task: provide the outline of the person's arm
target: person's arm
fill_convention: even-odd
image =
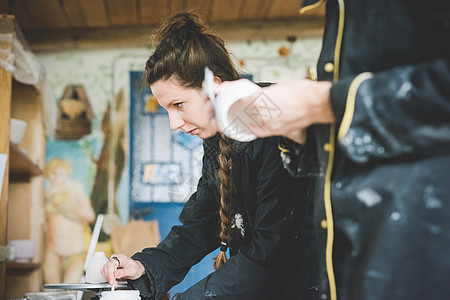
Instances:
[[[437,154],[441,151],[448,151],[450,147],[450,65],[449,60],[440,59],[432,62],[403,66],[377,73],[365,73],[355,77],[342,79],[333,85],[330,94],[330,102],[337,119],[338,141],[345,154],[355,162],[365,162],[372,159],[380,159],[397,157],[403,155],[412,155],[416,156]]]
[[[139,289],[144,296],[149,297],[155,296],[157,299],[165,295],[170,288],[183,280],[190,268],[197,263],[207,254],[219,246],[218,231],[218,203],[215,195],[211,189],[212,182],[209,182],[215,178],[211,178],[207,171],[208,166],[205,156],[203,162],[203,173],[197,187],[197,191],[193,194],[185,205],[180,215],[181,226],[174,226],[166,238],[155,248],[147,248],[138,253],[134,254],[132,258],[141,262],[145,269],[145,275],[138,279],[129,282],[135,289]]]
[[[253,225],[251,242],[247,248],[240,249],[239,253],[232,257],[215,272],[211,274],[182,294],[177,294],[174,299],[180,300],[189,299],[206,299],[208,295],[216,299],[266,299],[272,295],[278,283],[276,274],[285,266],[293,263],[292,259],[296,250],[292,237],[293,230],[299,230],[304,222],[308,202],[300,196],[305,190],[305,181],[291,177],[283,168],[279,156],[278,137],[256,140],[247,150],[242,174],[244,187],[252,188],[251,181],[256,180],[257,192],[255,204],[246,204],[252,207],[251,212],[247,211]],[[292,205],[297,207],[291,210]],[[290,215],[291,211],[296,213]]]

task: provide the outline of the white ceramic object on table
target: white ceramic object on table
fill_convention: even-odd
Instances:
[[[25,297],[27,297],[22,299],[35,300],[39,300],[43,299],[48,300],[76,300],[75,292],[71,291],[59,291],[51,292],[45,291],[43,292],[33,292],[27,293],[26,292]],[[21,299],[23,298],[18,298]]]
[[[19,240],[12,240],[8,241],[8,248],[13,249],[14,253],[15,251],[14,261],[18,262],[27,263],[32,261],[34,257],[35,253],[35,243],[33,240],[27,239],[23,239]]]
[[[120,290],[116,291],[105,291],[101,292],[101,300],[139,300],[141,299],[140,294],[138,290]]]
[[[16,144],[18,144],[22,141],[26,131],[27,127],[27,123],[24,121],[19,119],[11,118],[10,123],[10,141]]]
[[[87,265],[86,272],[86,277],[85,279],[86,283],[102,283],[106,282],[105,278],[102,276],[101,272],[101,268],[105,265],[108,260],[106,257],[104,252],[95,252],[90,260],[89,264]]]

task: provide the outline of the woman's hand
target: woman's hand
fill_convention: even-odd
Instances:
[[[117,279],[129,279],[134,280],[139,278],[145,274],[145,269],[141,263],[141,262],[132,259],[122,254],[113,254],[108,262],[101,268],[101,273],[107,282],[115,287],[118,286]]]

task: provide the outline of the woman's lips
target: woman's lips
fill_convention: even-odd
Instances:
[[[196,133],[197,129],[192,129],[194,130],[191,130],[185,133],[187,133],[192,135],[196,135]]]

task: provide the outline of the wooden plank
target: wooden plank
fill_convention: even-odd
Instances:
[[[270,4],[267,9],[265,13],[265,17],[268,18],[273,19],[277,19],[289,17],[300,17],[299,11],[300,7],[300,5],[299,1],[291,0],[271,0]]]
[[[81,10],[84,16],[86,21],[87,27],[95,28],[108,27],[108,22],[104,5],[103,0],[77,0],[81,8]]]
[[[149,47],[149,36],[156,27],[149,25],[132,28],[99,29],[87,31],[78,30],[45,32],[27,32],[26,34],[29,46],[34,52],[53,51],[71,50],[76,49],[101,49],[114,48],[137,47]],[[289,35],[293,35],[299,38],[304,37],[318,37],[322,35],[324,22],[324,18],[306,18],[296,17],[296,18],[274,21],[230,22],[222,24],[211,24],[215,32],[228,41],[241,41],[249,39],[281,39]]]
[[[138,25],[137,17],[137,13],[136,2],[133,0],[126,1],[120,0],[108,0],[107,2],[108,4],[110,19],[112,26],[134,26]]]
[[[36,29],[36,23],[34,19],[34,17],[23,3],[24,0],[16,0],[14,1],[13,1],[10,8],[11,12],[15,17],[17,21],[21,26],[22,29],[29,30]]]
[[[58,1],[52,0],[28,0],[22,2],[29,12],[33,14],[34,22],[35,20],[36,29],[55,29],[68,28],[69,25],[60,6]]]
[[[264,15],[264,13],[266,10],[270,1],[271,0],[245,0],[242,10],[240,19],[243,20],[259,20],[263,19]]]
[[[228,42],[232,41],[257,40],[277,40],[286,38],[288,36],[295,36],[299,38],[321,37],[323,34],[324,22],[324,18],[314,18],[304,19],[294,18],[268,22],[266,21],[242,22],[235,22],[217,25],[214,29]]]
[[[187,0],[170,0],[172,1],[168,1],[169,5],[169,16],[182,12],[183,12],[187,10]]]
[[[12,90],[12,75],[0,66],[0,107],[3,109],[0,109],[0,153],[5,154],[9,157],[10,123],[11,89]],[[7,228],[8,206],[9,167],[8,163],[9,159],[8,158],[5,172],[2,174],[3,178],[3,183],[0,187],[0,246],[7,246]],[[0,19],[0,33],[7,34],[14,32],[14,17],[10,16],[5,16]],[[4,300],[6,297],[5,285],[6,279],[6,269],[4,264],[5,260],[0,260],[0,300]],[[11,50],[12,44],[5,45],[5,50]]]
[[[3,0],[1,1],[0,2],[0,14],[8,14],[9,12],[10,3],[9,2],[11,1],[7,1]]]
[[[0,17],[0,34],[13,34],[15,26],[14,25],[14,16],[9,15],[5,15]],[[8,44],[2,47],[3,50],[11,50],[12,48],[12,43],[8,43],[10,42],[4,44]]]
[[[243,0],[230,0],[226,1],[220,0],[214,0],[214,3],[212,11],[212,15],[210,21],[213,22],[234,21],[238,20],[243,3]]]
[[[169,12],[169,7],[165,1],[157,0],[139,0],[139,3],[141,15],[141,23],[144,25],[154,25],[158,24],[164,20],[167,16]],[[164,3],[164,5],[161,4]]]
[[[214,2],[212,1],[198,0],[188,0],[187,3],[187,11],[194,13],[198,15],[203,19],[208,21],[209,23]]]
[[[298,17],[299,0],[171,0],[164,1],[158,0],[49,0],[16,0],[11,2],[10,11],[16,15],[19,23],[25,31],[48,29],[75,28],[100,28],[110,26],[122,26],[151,25],[158,24],[172,14],[182,11],[196,11],[205,16],[208,22],[261,20],[271,18],[283,18]],[[311,14],[324,15],[323,8]]]
[[[86,19],[84,15],[83,11],[80,5],[79,1],[69,0],[60,0],[60,3],[61,9],[65,15],[65,17],[68,23],[70,28],[80,28],[87,27]]]
[[[39,166],[34,163],[26,154],[22,152],[18,145],[14,144],[15,143],[10,143],[10,181],[14,181],[18,182],[29,181],[31,176],[42,175],[43,173]]]
[[[12,273],[15,271],[31,271],[36,269],[40,267],[41,264],[39,263],[31,262],[25,263],[10,261],[9,260],[6,264],[7,269],[8,273]]]
[[[11,74],[4,69],[0,67],[0,107],[3,109],[0,109],[0,152],[9,155],[9,128],[11,96],[12,81]],[[7,165],[4,175],[3,183],[1,187],[0,206],[0,246],[6,246],[7,240],[7,219],[8,197],[8,188],[9,182],[8,180],[9,174]],[[5,268],[2,260],[0,263],[0,300],[5,299],[5,279],[6,277]]]
[[[10,122],[10,114],[12,87],[12,75],[0,66],[0,149],[0,153],[8,155],[9,159]],[[9,160],[8,158],[5,172],[0,176],[3,176],[3,183],[0,187],[0,246],[7,246],[7,228],[8,212]],[[0,33],[5,34],[10,34],[14,32],[15,17],[6,15],[0,19]],[[0,300],[6,299],[6,273],[5,262],[4,260],[0,260]],[[4,46],[4,50],[11,50],[13,44],[11,43]]]
[[[139,0],[134,0],[135,2],[136,9],[137,25],[142,25],[142,18],[141,5],[141,1]]]

